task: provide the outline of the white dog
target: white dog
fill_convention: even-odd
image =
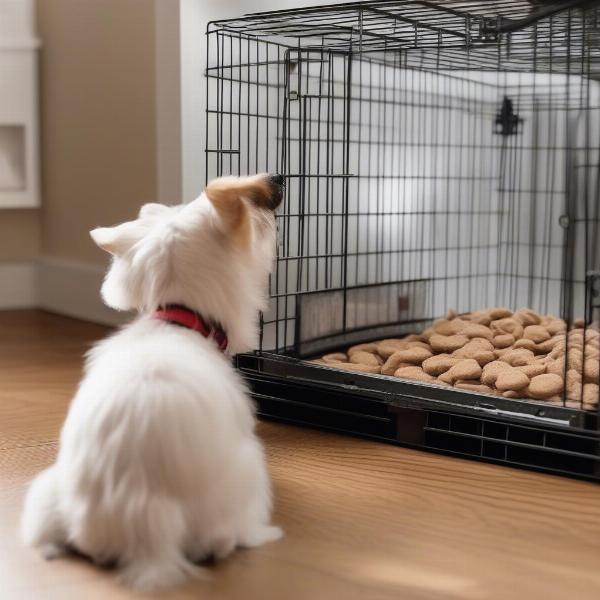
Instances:
[[[193,564],[210,556],[223,559],[237,546],[252,547],[280,538],[282,530],[270,524],[272,506],[270,485],[262,447],[254,434],[255,419],[248,392],[226,355],[256,348],[258,311],[266,305],[266,284],[274,256],[276,237],[274,212],[282,197],[282,177],[262,175],[246,178],[222,178],[213,181],[199,198],[184,206],[144,205],[137,219],[115,227],[94,229],[90,234],[96,243],[114,257],[101,290],[106,304],[119,310],[135,309],[141,314],[134,322],[95,346],[89,353],[84,376],[63,427],[57,461],[34,480],[27,494],[21,532],[26,543],[40,548],[48,559],[72,548],[100,563],[117,563],[122,581],[145,591],[171,586],[202,570]]]

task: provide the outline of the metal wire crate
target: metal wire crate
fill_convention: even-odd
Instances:
[[[544,3],[516,0],[494,2],[381,0],[257,14],[208,25],[206,177],[276,170],[286,177],[286,196],[278,220],[281,239],[276,268],[270,282],[271,308],[261,319],[261,346],[256,354],[238,357],[238,363],[252,385],[261,412],[268,416],[390,441],[596,479],[600,478],[600,443],[598,411],[591,412],[564,396],[562,407],[526,400],[510,400],[385,377],[336,372],[301,360],[326,350],[423,328],[452,307],[462,313],[490,306],[528,307],[562,317],[570,326],[581,317],[585,329],[600,323],[600,9],[591,1]]]

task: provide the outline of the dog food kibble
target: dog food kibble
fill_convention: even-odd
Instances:
[[[393,375],[396,370],[403,364],[410,365],[417,364],[421,364],[423,361],[432,356],[432,351],[420,346],[414,346],[398,350],[389,356],[382,367],[382,374],[387,375]]]
[[[521,366],[529,364],[534,358],[533,352],[526,349],[521,348],[514,350],[510,350],[506,352],[501,355],[500,360],[507,363],[512,366]]]
[[[496,320],[505,318],[509,317],[513,314],[511,310],[507,308],[494,308],[489,310],[489,315],[492,320]]]
[[[477,338],[472,338],[469,343],[470,344],[476,344],[482,349],[492,351],[496,348],[495,347],[491,341],[489,339],[481,338],[475,337]]]
[[[461,334],[446,336],[445,335],[433,334],[429,340],[432,349],[437,352],[448,353],[463,347],[469,340],[469,338]]]
[[[600,347],[600,331],[593,329],[586,329],[585,335],[586,343],[594,344],[596,347]]]
[[[349,362],[356,364],[360,364],[379,367],[384,362],[378,355],[368,352],[361,350],[359,350],[349,354]]]
[[[513,335],[509,334],[498,334],[493,337],[492,341],[495,347],[501,349],[506,348],[511,346],[515,343],[515,339]]]
[[[599,362],[600,358],[600,350],[596,348],[589,346],[587,347],[586,348],[586,359],[593,359]]]
[[[381,373],[384,375],[393,375],[400,366],[405,364],[402,358],[399,354],[403,350],[399,350],[389,356],[381,368]]]
[[[473,324],[467,321],[460,318],[455,318],[451,323],[453,330],[453,334],[463,334],[464,330],[469,328]],[[473,336],[476,337],[478,336]]]
[[[520,338],[522,339],[517,340],[511,348],[516,349],[523,348],[529,350],[535,353],[539,350],[538,346],[533,340],[525,338]]]
[[[347,362],[348,358],[345,353],[330,353],[332,354],[327,354],[322,357],[322,360],[326,363],[332,363]]]
[[[586,383],[583,387],[583,402],[594,407],[594,408],[598,405],[599,399],[599,385],[591,383]]]
[[[511,368],[509,367],[511,366],[504,362],[500,361],[494,361],[487,364],[483,369],[481,379],[482,383],[486,385],[491,386],[495,385],[495,383],[501,371]]]
[[[540,324],[542,319],[540,315],[534,311],[527,309],[521,309],[514,313],[514,318],[516,318],[523,326],[536,325]]]
[[[343,362],[329,362],[326,366],[334,367],[339,369],[366,373],[377,374],[381,374],[381,367],[362,364],[351,363]]]
[[[430,327],[426,329],[420,334],[419,339],[422,341],[429,342],[430,337],[434,334],[435,334],[435,329],[434,331],[433,327]]]
[[[474,323],[469,323],[460,330],[461,334],[466,336],[470,338],[483,338],[489,340],[491,340],[493,337],[492,331],[486,326]]]
[[[434,322],[432,327],[437,334],[444,335],[454,335],[454,328],[451,321],[445,319],[441,319]]]
[[[581,349],[584,343],[584,335],[583,330],[571,330],[568,334],[568,338],[570,345],[575,346]]]
[[[594,383],[598,384],[599,380],[600,370],[600,361],[596,358],[586,358],[584,365],[584,375],[586,383]]]
[[[495,384],[496,389],[503,392],[511,390],[516,391],[520,391],[529,385],[530,381],[526,374],[513,367],[499,371]]]
[[[431,354],[431,347],[428,343],[418,340],[412,340],[408,342],[407,343],[407,348],[415,348],[417,347],[422,348],[430,352]]]
[[[563,380],[560,376],[550,373],[534,376],[530,382],[529,386],[527,390],[530,397],[538,399],[544,399],[561,393],[564,385]]]
[[[559,342],[555,337],[552,337],[546,341],[536,344],[531,340],[527,340],[525,339],[519,340],[523,345],[519,347],[529,347],[524,343],[531,344],[530,349],[537,353],[545,354],[551,352],[554,348]]]
[[[379,347],[379,345],[387,345],[396,347],[397,349],[401,349],[407,347],[409,342],[414,340],[412,336],[408,336],[404,338],[388,338],[375,342],[376,346]]]
[[[600,348],[600,334],[598,331],[591,329],[587,329],[585,336],[585,343],[590,347]]]
[[[538,375],[544,374],[546,371],[546,364],[539,362],[535,362],[530,364],[514,367],[514,368],[524,373],[527,377],[531,378]]]
[[[582,399],[583,384],[580,373],[574,370],[568,370],[566,377],[566,384],[567,398],[571,400],[577,401],[581,401]]]
[[[574,348],[569,348],[567,362],[569,369],[574,369],[578,371],[582,371],[583,367],[583,354],[580,349]]]
[[[488,386],[483,384],[473,383],[472,381],[468,381],[458,380],[453,386],[460,389],[464,389],[476,392],[489,394],[493,393],[493,389]]]
[[[377,343],[367,343],[365,344],[361,344],[354,346],[350,347],[347,352],[348,356],[352,356],[353,353],[358,352],[367,352],[373,354],[377,353]]]
[[[458,380],[476,380],[481,376],[482,370],[479,364],[473,359],[462,359],[439,377],[439,379],[447,383],[453,383]]]
[[[430,375],[434,376],[438,376],[450,369],[453,366],[459,362],[459,359],[453,357],[448,354],[439,354],[426,359],[422,364],[423,370]]]
[[[557,360],[558,359],[564,358],[565,350],[565,345],[561,343],[554,346],[554,347],[550,352],[548,355],[549,358]]]
[[[508,398],[528,398],[570,408],[597,409],[600,379],[600,331],[597,323],[591,326],[582,322],[569,330],[565,321],[524,308],[513,312],[507,308],[492,308],[459,315],[451,309],[445,318],[436,319],[428,329],[399,338],[390,338],[351,346],[346,352],[333,352],[309,361],[317,365],[362,373],[379,374],[410,380],[434,383],[474,392],[499,395]]]
[[[489,326],[492,320],[491,315],[490,317],[489,311],[478,311],[470,314],[470,322],[486,326]]]
[[[456,358],[470,358],[476,360],[479,364],[481,366],[493,361],[495,357],[494,353],[483,344],[486,340],[479,341],[480,337],[472,340],[459,349],[453,352],[452,356]]]
[[[546,362],[546,372],[550,374],[554,374],[559,376],[564,377],[566,370],[566,364],[564,359],[560,359],[556,360],[551,359]]]
[[[376,343],[377,353],[385,360],[397,351],[408,347],[408,342],[404,340],[383,340]]]
[[[511,334],[516,340],[521,338],[523,336],[524,328],[516,319],[509,317],[494,321],[490,324],[490,328],[494,333],[495,335],[502,334]]]
[[[399,361],[411,364],[416,364],[420,365],[423,361],[432,356],[432,352],[431,351],[419,346],[414,346],[403,350],[399,350],[391,356],[397,357]]]
[[[545,326],[549,333],[553,336],[559,333],[566,331],[566,324],[564,320],[560,319],[551,319]]]
[[[422,381],[431,382],[435,381],[434,377],[428,374],[421,368],[417,366],[408,366],[406,367],[402,367],[396,370],[395,374],[394,372],[395,377]]]
[[[523,338],[532,340],[535,344],[549,340],[551,336],[547,330],[547,329],[540,325],[529,325],[524,328]]]

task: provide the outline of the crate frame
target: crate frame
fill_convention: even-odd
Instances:
[[[274,165],[289,183],[286,204],[278,219],[283,240],[271,288],[275,317],[261,316],[261,350],[235,358],[238,367],[250,385],[261,416],[393,443],[600,481],[600,420],[597,414],[563,406],[555,406],[529,400],[513,400],[377,376],[348,373],[306,362],[303,358],[325,350],[373,339],[390,331],[409,334],[419,323],[431,323],[432,311],[405,316],[397,322],[350,324],[347,317],[348,295],[358,288],[398,285],[419,286],[429,277],[389,279],[364,284],[356,275],[353,286],[349,285],[349,271],[353,186],[350,145],[356,136],[350,116],[356,96],[353,61],[359,59],[381,70],[401,68],[409,72],[444,72],[450,91],[457,81],[474,88],[481,84],[461,72],[465,67],[482,73],[525,72],[534,64],[536,71],[570,79],[578,65],[583,79],[600,74],[600,46],[586,30],[588,22],[598,24],[598,2],[557,3],[533,13],[528,2],[509,0],[494,3],[494,15],[484,9],[487,2],[467,1],[436,5],[425,1],[382,0],[258,14],[209,24],[207,32],[207,75],[217,86],[207,85],[206,179],[216,175],[252,173]],[[337,151],[335,135],[342,135],[337,170],[317,164],[316,172],[310,172],[311,159],[293,154],[294,134],[311,150],[311,135],[298,129],[313,127],[316,120],[298,113],[298,128],[291,114],[293,102],[323,102],[322,92],[307,100],[311,76],[300,72],[326,57],[330,71],[339,63],[345,65],[341,88],[332,83],[328,110],[340,109],[342,128],[327,124],[327,147]],[[310,197],[325,198],[331,231],[341,230],[341,280],[328,279],[302,292],[299,283],[291,293],[287,278],[303,278],[288,267],[289,262],[308,258],[302,247],[303,233],[294,238],[292,220],[310,215]],[[578,283],[585,294],[584,307],[586,326],[600,317],[598,277],[594,251],[586,251],[584,279],[575,280],[573,265],[578,253],[573,223],[581,220],[577,191],[565,183],[565,190],[550,190],[564,198],[564,236],[561,243],[560,313],[570,325],[582,302],[572,290]],[[300,298],[336,290],[343,295],[343,324],[339,333],[303,340]],[[519,137],[522,118],[503,103],[501,110],[491,116],[510,161],[527,147]],[[590,94],[582,90],[579,98],[569,82],[551,110],[567,112],[577,105],[584,111]],[[539,111],[539,88],[528,91],[520,80],[513,87],[519,89],[519,110]],[[259,86],[274,87],[284,100],[269,112],[268,90],[266,114],[260,115]],[[276,147],[266,144],[265,157],[259,153],[261,119],[275,132]],[[252,77],[256,78],[255,114],[249,98],[243,115],[241,95],[242,84],[253,94]],[[264,333],[272,323],[275,327],[274,351],[268,351]],[[508,203],[520,203],[523,191],[502,191]],[[463,143],[460,151],[472,156],[486,144],[474,141],[471,148]],[[503,294],[518,296],[517,286],[509,276]],[[584,231],[587,239],[590,224],[598,223],[598,213],[586,215]],[[268,66],[272,59],[278,65],[276,81],[269,81]],[[336,208],[331,197],[340,198],[341,227],[335,224]],[[585,177],[585,195],[598,194],[598,184],[592,185]],[[234,75],[238,74],[240,97],[236,116]],[[374,412],[385,426],[380,433],[373,432]],[[505,440],[485,434],[493,427],[505,432]],[[325,179],[327,186],[310,189],[312,178]],[[440,110],[458,111],[451,98]],[[250,149],[251,132],[255,132],[254,161]],[[290,170],[290,160],[298,159],[300,168]],[[464,110],[473,110],[474,103],[467,97]],[[542,257],[548,263],[553,260],[550,248]],[[499,169],[516,169],[508,160]],[[317,137],[321,132],[321,111],[319,107]],[[544,295],[530,287],[529,297]],[[508,251],[508,263],[515,260],[515,252]],[[244,141],[241,124],[249,127]],[[261,66],[265,68],[266,80],[261,82]],[[328,246],[327,258],[337,258]],[[529,262],[535,260],[535,251],[530,251]],[[298,244],[296,257],[289,249]],[[234,44],[239,44],[239,54],[235,57]],[[441,147],[433,136],[430,145]],[[547,439],[562,441],[548,446]],[[357,202],[356,223],[361,218]],[[532,151],[546,152],[542,145]],[[479,250],[473,243],[468,251]]]

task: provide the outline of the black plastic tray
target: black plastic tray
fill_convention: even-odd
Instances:
[[[280,355],[259,353],[238,355],[235,362],[250,386],[257,406],[259,416],[395,444],[507,465],[591,480],[600,481],[600,437],[597,414],[532,401],[508,399],[417,382],[402,381],[389,377],[347,372]]]

